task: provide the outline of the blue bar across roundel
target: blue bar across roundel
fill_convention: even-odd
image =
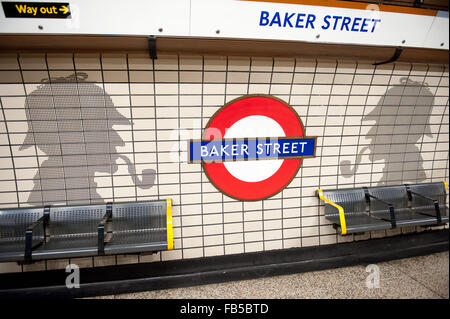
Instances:
[[[257,138],[239,139],[193,140],[189,141],[189,162],[219,162],[241,160],[276,159],[285,159],[307,157],[312,157],[315,155],[316,137],[284,137],[282,138]]]

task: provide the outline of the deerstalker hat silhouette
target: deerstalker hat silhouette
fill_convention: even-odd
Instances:
[[[434,102],[434,97],[427,85],[423,83],[412,81],[407,78],[400,78],[400,84],[394,86],[389,89],[380,100],[375,108],[362,119],[362,121],[376,121],[376,125],[394,124],[396,118],[403,117],[411,122],[406,124],[423,126],[422,135],[433,137],[429,123],[430,117]]]
[[[85,73],[75,73],[66,77],[62,77],[47,79],[43,79],[39,87],[26,97],[25,104],[25,108],[28,125],[28,131],[23,143],[18,150],[23,150],[35,145],[41,148],[50,143],[62,143],[58,135],[63,132],[84,132],[85,128],[94,130],[98,130],[102,128],[106,131],[111,130],[113,125],[132,125],[131,121],[117,111],[113,104],[110,96],[98,85],[92,82],[86,82],[88,75]]]

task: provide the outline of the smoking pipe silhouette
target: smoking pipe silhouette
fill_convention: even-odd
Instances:
[[[362,159],[362,156],[364,153],[368,148],[368,146],[367,146],[362,149],[361,150],[357,156],[353,169],[350,167],[351,163],[349,160],[345,160],[340,162],[340,169],[341,175],[345,177],[349,177],[353,176],[356,172]]]
[[[117,157],[123,159],[126,163],[127,164],[129,173],[131,176],[135,185],[143,189],[147,189],[151,188],[154,184],[156,175],[156,171],[153,169],[144,169],[142,172],[142,177],[140,181],[136,174],[135,165],[133,165],[128,157],[123,155],[117,155]]]

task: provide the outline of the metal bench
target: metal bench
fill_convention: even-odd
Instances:
[[[318,190],[318,195],[325,203],[325,218],[333,223],[334,227],[343,235],[368,231],[410,226],[420,226],[441,225],[448,222],[448,209],[446,205],[446,195],[445,190],[449,188],[447,182],[391,186],[383,186],[367,188],[328,190]]]
[[[156,201],[98,204],[96,205],[30,208],[0,210],[0,262],[12,261],[23,262],[29,262],[46,259],[84,257],[108,254],[119,254],[149,252],[173,249],[172,212],[171,199]],[[108,234],[108,225],[113,229]]]

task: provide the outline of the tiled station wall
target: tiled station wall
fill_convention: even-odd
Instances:
[[[403,232],[423,231],[423,228],[408,228],[340,237],[324,217],[324,208],[315,195],[316,188],[328,189],[412,182],[449,181],[449,88],[448,65],[392,63],[375,67],[372,61],[315,60],[280,58],[160,55],[154,62],[144,53],[17,54],[4,52],[0,57],[0,208],[115,201],[133,201],[173,198],[174,250],[150,255],[126,255],[46,261],[23,266],[12,263],[0,263],[0,272],[40,270],[63,268],[70,262],[85,267],[191,258],[320,245],[394,235]],[[210,183],[199,164],[187,164],[187,139],[201,137],[202,130],[212,115],[228,101],[246,94],[271,94],[287,102],[297,111],[309,136],[318,136],[316,157],[305,159],[297,175],[282,192],[264,201],[242,202],[225,196]],[[155,184],[149,188],[140,188],[132,177],[134,165],[139,180],[144,169],[156,170]]]

